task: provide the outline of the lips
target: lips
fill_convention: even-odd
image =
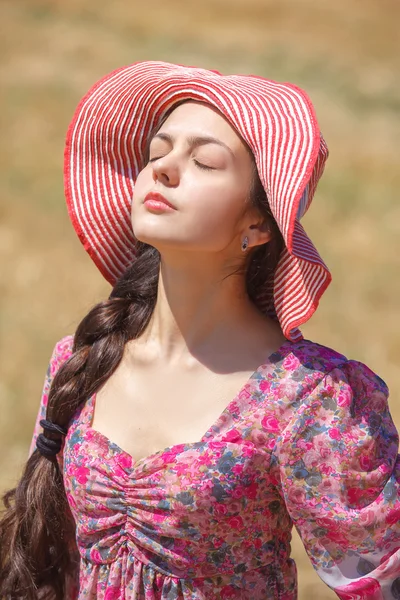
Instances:
[[[150,200],[152,200],[163,203],[170,207],[174,209],[176,209],[176,207],[170,202],[161,194],[157,192],[151,192],[146,195],[144,199],[144,203],[145,203]]]

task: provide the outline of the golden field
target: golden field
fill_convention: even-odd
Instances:
[[[0,191],[1,337],[0,386],[0,490],[6,490],[16,482],[26,457],[49,356],[56,341],[73,330],[91,306],[109,294],[109,288],[84,252],[70,224],[63,197],[63,146],[66,129],[79,99],[98,78],[114,68],[142,59],[162,60],[217,69],[226,73],[253,73],[303,86],[314,101],[321,127],[330,149],[330,157],[313,205],[303,223],[333,273],[333,281],[313,319],[303,328],[304,335],[366,363],[386,380],[391,390],[391,411],[400,429],[400,324],[398,315],[400,291],[400,171],[399,167],[400,107],[398,24],[400,20],[400,3],[396,0],[336,0],[204,0],[200,2],[176,0],[145,2],[92,0],[0,0],[0,70],[1,168]],[[299,569],[300,600],[336,598],[317,578],[296,535],[293,546]]]

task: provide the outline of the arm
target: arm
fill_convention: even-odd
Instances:
[[[54,347],[45,378],[39,407],[29,451],[29,457],[36,448],[36,441],[38,436],[42,431],[39,422],[46,417],[46,413],[49,393],[51,385],[55,375],[60,367],[72,354],[73,336],[69,335],[61,339]]]
[[[342,367],[332,370],[318,385],[292,417],[278,439],[276,450],[282,493],[290,515],[300,535],[313,565],[324,582],[333,589],[341,600],[392,600],[400,597],[400,458],[398,454],[398,436],[389,411],[387,401],[388,392],[385,383],[364,365],[354,361],[347,361]]]

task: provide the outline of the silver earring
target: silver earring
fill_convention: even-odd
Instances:
[[[245,252],[248,246],[249,240],[247,236],[246,236],[243,241],[241,247],[242,251]]]

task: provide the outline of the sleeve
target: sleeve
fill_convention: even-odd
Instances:
[[[366,366],[356,361],[347,361],[342,367],[334,369],[324,377],[291,418],[279,436],[276,447],[281,489],[287,509],[296,527],[311,561],[322,580],[343,600],[387,600],[400,599],[400,458],[398,454],[398,435],[390,414],[387,401],[388,391],[385,383]]]
[[[32,454],[36,447],[36,442],[37,438],[42,431],[40,424],[40,420],[46,417],[48,398],[51,385],[55,375],[60,367],[72,354],[73,336],[69,335],[58,341],[53,350],[49,365],[48,366],[43,387],[40,404],[34,427],[34,429],[29,451],[29,456]]]

